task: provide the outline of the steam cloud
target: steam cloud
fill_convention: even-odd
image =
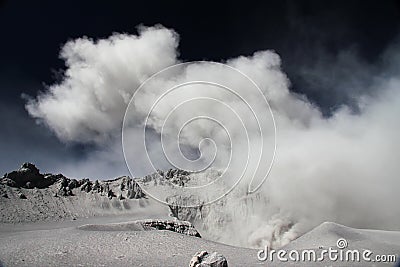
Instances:
[[[399,66],[399,57],[394,46],[384,55],[385,71],[360,82],[370,94],[364,95],[358,94],[356,99],[357,111],[345,106],[338,109],[329,117],[324,117],[318,107],[308,101],[306,96],[290,92],[290,82],[281,69],[279,56],[274,51],[260,51],[251,56],[232,59],[225,62],[246,74],[256,82],[270,103],[276,120],[278,149],[276,159],[269,178],[257,194],[226,203],[223,213],[211,209],[204,223],[208,225],[208,234],[215,239],[233,244],[254,247],[260,247],[266,244],[277,246],[284,245],[323,221],[333,221],[354,227],[388,229],[400,229],[400,210],[397,204],[400,167],[398,160],[400,156],[400,125],[398,117],[400,113],[400,80],[395,68]],[[61,57],[65,60],[67,68],[62,82],[52,85],[35,99],[31,99],[26,106],[30,115],[48,126],[62,141],[93,144],[98,148],[81,168],[95,169],[100,165],[111,166],[115,161],[123,162],[120,144],[120,135],[123,117],[130,99],[139,85],[156,72],[179,62],[178,53],[178,35],[173,31],[160,26],[139,28],[139,35],[115,34],[108,38],[96,41],[86,38],[81,38],[68,42],[61,51]],[[194,140],[188,139],[186,145],[195,149],[202,134],[213,132],[214,125],[202,123],[186,135]],[[154,103],[154,96],[150,91],[143,100],[143,105]],[[216,69],[200,69],[205,75],[218,76]],[[225,218],[222,232],[215,223],[215,217]],[[151,126],[157,134],[160,126],[155,115]],[[139,102],[135,109],[138,115],[141,111]],[[273,132],[268,132],[266,139],[271,138]],[[134,172],[141,173],[139,164]],[[236,77],[222,77],[228,80]],[[227,99],[234,106],[234,100]],[[352,87],[357,86],[353,79]],[[341,83],[341,91],[345,86]]]

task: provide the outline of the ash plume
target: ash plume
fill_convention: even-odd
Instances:
[[[352,74],[351,84],[353,107],[344,105],[338,108],[328,117],[322,115],[319,107],[307,100],[306,96],[291,92],[289,80],[282,69],[279,55],[273,51],[259,51],[250,56],[241,56],[223,62],[241,71],[255,81],[269,102],[275,117],[277,132],[277,152],[276,159],[268,179],[256,194],[237,198],[228,198],[223,214],[211,209],[204,223],[208,223],[207,234],[217,240],[243,246],[260,247],[266,244],[277,246],[284,245],[323,221],[333,221],[353,227],[399,230],[400,211],[397,202],[400,149],[399,135],[400,87],[398,44],[393,44],[382,57],[382,61],[377,68],[365,68],[353,57],[346,58],[357,68],[355,72],[337,72],[347,77],[337,77],[337,91],[325,93],[335,95],[347,89],[345,82]],[[120,141],[121,129],[125,111],[131,98],[142,82],[163,68],[179,63],[178,34],[161,26],[139,28],[139,35],[115,34],[106,39],[95,40],[81,38],[67,42],[62,49],[60,55],[67,65],[63,81],[52,85],[34,99],[27,101],[26,108],[32,117],[48,126],[61,141],[94,145],[96,147],[90,157],[78,167],[66,166],[66,173],[90,169],[97,176],[99,165],[108,166],[115,164],[117,170],[125,171]],[[198,123],[184,134],[184,140],[190,151],[198,151],[199,140],[206,136],[212,135],[223,144],[226,137],[210,123]],[[134,105],[133,119],[143,116],[143,107],[154,103],[156,91],[147,91],[138,103]],[[225,76],[216,69],[199,67],[193,71],[198,75],[218,77],[223,80],[235,80],[234,76]],[[156,112],[148,126],[154,138],[158,137],[162,124]],[[228,154],[228,146],[221,145],[218,151],[219,157],[215,164],[223,164]],[[217,217],[225,219],[225,231],[219,231],[218,225],[212,225]],[[138,163],[134,171],[137,177],[148,173]],[[162,168],[165,160],[153,149],[152,154]],[[335,62],[318,62],[318,69],[330,68]],[[238,135],[233,134],[232,144],[239,147],[243,145]],[[326,71],[315,70],[309,77],[326,75]],[[179,125],[172,123],[165,130],[174,133]],[[235,99],[226,98],[226,102],[233,106],[238,105]],[[263,138],[270,140],[274,133],[268,130]],[[229,125],[234,133],[242,131],[234,125]],[[247,99],[257,98],[249,89]],[[329,78],[329,88],[335,88],[334,82]],[[227,229],[238,233],[232,237]],[[256,130],[249,127],[250,135]],[[214,109],[215,113],[220,113],[221,109]],[[139,163],[142,155],[136,155]],[[242,192],[244,188],[238,188],[237,192]],[[206,106],[210,111],[214,106]],[[182,118],[188,112],[182,112]]]

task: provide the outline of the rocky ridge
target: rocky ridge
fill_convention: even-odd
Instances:
[[[116,192],[112,191],[111,184],[118,184],[120,193],[126,192],[125,196],[121,194],[117,195],[120,200],[125,198],[132,199],[138,199],[146,197],[138,184],[132,179],[126,176],[120,177],[112,180],[98,181],[100,180],[92,181],[86,178],[78,180],[68,178],[61,174],[41,174],[38,168],[33,163],[24,163],[18,170],[7,173],[0,179],[0,184],[9,186],[14,188],[35,189],[44,189],[52,186],[56,188],[57,192],[54,193],[54,197],[61,196],[74,196],[73,190],[78,189],[83,192],[90,193],[98,193],[101,195],[105,195],[110,199],[117,197]]]
[[[88,224],[77,227],[81,230],[92,231],[144,231],[159,230],[170,231],[190,236],[201,237],[200,233],[198,232],[190,222],[184,221],[180,221],[176,219],[171,220],[169,219],[142,219],[138,220],[120,223],[104,224]]]
[[[147,184],[153,182],[154,185],[165,185],[169,183],[171,183],[180,186],[184,187],[189,180],[190,180],[189,176],[190,172],[184,170],[176,169],[170,169],[166,171],[158,170],[155,173],[147,175],[142,178],[139,178],[142,183]]]
[[[127,176],[124,176],[109,180],[75,179],[66,177],[62,174],[41,173],[33,163],[24,163],[18,170],[7,173],[0,179],[0,222],[14,223],[47,220],[51,221],[111,214],[129,213],[133,207],[144,208],[148,205],[149,200],[137,181]],[[139,179],[143,183],[149,183],[161,186],[171,183],[184,187],[190,179],[190,173],[183,170],[171,169],[166,171],[159,171]],[[194,221],[189,212],[185,215],[185,211],[193,211],[178,207],[183,201],[177,196],[172,196],[166,201],[173,203],[169,207],[170,215],[184,221]],[[166,229],[172,225],[165,225]],[[160,228],[165,227],[160,224]]]
[[[130,213],[133,208],[144,208],[148,203],[148,199],[138,184],[132,178],[125,176],[110,180],[100,181],[98,180],[94,181],[87,179],[76,179],[68,178],[61,174],[40,173],[39,169],[32,163],[24,163],[18,170],[7,173],[0,179],[0,222],[10,223],[40,221],[47,220],[51,221],[112,214]]]

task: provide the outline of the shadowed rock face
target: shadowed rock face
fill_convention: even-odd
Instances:
[[[125,179],[121,184],[121,190],[124,190],[126,187],[127,193],[127,198],[130,199],[137,199],[145,197],[145,195],[138,183],[131,179]]]
[[[201,205],[197,207],[187,207],[192,205],[192,203],[198,203],[199,201],[198,197],[194,196],[186,197],[179,195],[169,195],[165,200],[168,204],[170,211],[170,215],[178,219],[179,220],[188,221],[192,223],[195,221],[196,217],[198,217],[202,210],[203,206]],[[145,184],[150,184],[152,183],[156,186],[166,186],[172,184],[180,186],[185,187],[190,180],[190,172],[184,170],[176,169],[170,169],[166,171],[158,170],[154,173],[138,179]]]
[[[95,207],[99,206],[101,210],[106,210],[114,207],[117,209],[130,209],[128,200],[144,200],[138,204],[145,205],[144,201],[147,197],[137,181],[129,177],[125,176],[109,180],[95,181],[87,179],[76,179],[68,178],[61,174],[42,174],[34,164],[30,163],[24,163],[18,170],[5,174],[0,180],[0,201],[5,203],[2,212],[9,215],[4,215],[2,220],[8,222],[17,219],[21,221],[29,221],[36,220],[36,217],[58,217],[63,218],[67,216],[72,217],[80,217],[79,212],[71,212],[69,202],[64,203],[65,199],[70,197],[75,206],[80,207],[81,203],[92,203]],[[158,171],[157,173],[140,178],[136,178],[149,182],[167,186],[172,183],[183,186],[190,180],[188,171],[170,169],[167,171]],[[195,217],[199,214],[197,209],[186,208],[179,206],[185,204],[188,200],[182,199],[178,196],[171,196],[167,198],[172,216],[183,221],[195,221]],[[146,222],[146,226],[162,230],[171,230],[185,232],[186,228],[191,229],[189,226],[178,225],[174,222],[162,222],[155,221],[151,222]],[[35,207],[41,206],[40,211],[33,211],[22,209],[20,213],[15,213],[15,216],[11,216],[12,211],[11,207],[11,203],[16,203],[17,199],[27,199],[24,205],[28,202]],[[61,213],[50,208],[53,202],[66,208]],[[196,230],[192,236],[200,236]],[[76,215],[67,215],[70,213],[76,213]],[[106,201],[107,197],[111,202]]]
[[[141,182],[146,183],[144,184],[152,182],[156,185],[158,184],[163,185],[170,183],[180,186],[185,186],[186,184],[190,179],[188,176],[190,172],[184,170],[176,169],[170,169],[166,171],[159,170],[155,173],[148,175],[147,175],[142,178],[140,178]]]
[[[140,231],[163,230],[170,231],[182,234],[201,238],[201,236],[191,223],[186,221],[172,220],[144,219],[146,220],[138,220],[131,222],[122,223],[104,224],[89,224],[78,227],[78,229],[82,230],[93,231]]]
[[[56,175],[44,175],[40,173],[38,168],[34,164],[30,163],[24,163],[18,170],[7,173],[4,176],[1,180],[2,183],[13,187],[21,187],[30,189],[35,187],[38,188],[44,188],[49,186],[53,184],[60,178]]]
[[[122,177],[106,181],[91,181],[88,179],[82,179],[80,180],[68,178],[61,174],[41,174],[38,168],[33,163],[24,163],[18,170],[7,173],[0,179],[0,184],[12,187],[30,189],[37,188],[41,189],[49,187],[56,184],[58,189],[58,190],[54,195],[55,197],[62,196],[74,196],[72,190],[76,188],[80,188],[80,190],[87,193],[91,192],[103,194],[111,199],[117,196],[110,188],[110,183],[120,183],[119,188],[120,186],[121,191],[126,191],[126,198],[131,199],[139,199],[146,196],[138,184],[134,180],[129,177]],[[121,194],[121,199],[125,198]]]
[[[67,219],[114,214],[127,214],[135,212],[135,208],[142,208],[149,205],[149,201],[139,185],[131,178],[126,176],[120,177],[110,180],[102,180],[76,179],[68,178],[61,174],[41,174],[34,164],[28,163],[24,163],[18,170],[5,174],[0,180],[0,222],[8,223],[42,221],[44,220],[53,221],[57,221]]]
[[[192,223],[196,221],[196,220],[201,214],[203,208],[203,204],[197,207],[186,207],[191,205],[191,203],[194,203],[198,202],[198,201],[195,196],[185,197],[183,197],[179,195],[174,195],[172,196],[167,197],[166,202],[170,204],[169,205],[170,211],[172,216],[180,220],[188,221]]]
[[[145,230],[157,229],[158,230],[167,230],[179,233],[197,237],[201,237],[201,236],[191,223],[186,221],[172,220],[156,220],[150,219],[148,220],[142,220],[134,221],[137,223],[142,225]]]

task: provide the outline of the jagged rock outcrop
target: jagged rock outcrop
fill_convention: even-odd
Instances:
[[[74,179],[71,179],[70,181],[69,179],[68,186],[71,190],[80,186],[80,182],[79,184],[78,180]]]
[[[98,180],[96,180],[93,185],[92,190],[97,191],[98,193],[103,191],[103,189],[100,184]]]
[[[102,181],[92,181],[88,179],[82,179],[80,180],[68,178],[61,174],[41,174],[38,168],[33,163],[24,163],[18,170],[7,173],[0,179],[0,184],[12,187],[31,189],[36,188],[43,189],[56,184],[57,190],[53,195],[55,197],[63,196],[65,197],[74,195],[73,190],[77,188],[86,193],[99,193],[103,196],[106,196],[111,199],[119,195],[118,200],[129,199],[137,199],[144,198],[145,195],[138,183],[129,177],[120,177],[112,180]],[[113,191],[110,187],[110,183],[120,183],[118,187],[122,192],[120,193]],[[122,193],[126,190],[126,194]]]
[[[185,221],[173,220],[151,219],[147,219],[145,220],[139,220],[127,222],[120,223],[102,224],[87,224],[77,227],[81,230],[92,231],[145,231],[162,230],[176,232],[176,233],[202,238],[198,232],[191,223]]]
[[[145,230],[154,230],[152,229],[161,230],[167,230],[183,234],[197,237],[201,237],[200,233],[197,231],[191,223],[186,221],[172,220],[159,220],[150,219],[146,220],[138,220],[134,222],[142,225]]]
[[[89,193],[92,189],[92,182],[88,179],[84,179],[84,182],[81,187],[80,186],[81,191],[86,191],[84,192]]]
[[[136,181],[128,176],[124,176],[109,180],[72,179],[61,174],[41,173],[35,165],[30,163],[24,163],[19,169],[6,174],[0,178],[0,222],[12,223],[21,222],[46,221],[56,221],[75,218],[115,214],[129,214],[133,212],[137,209],[143,208],[151,204],[144,192]]]
[[[179,195],[175,195],[167,197],[166,202],[168,203],[170,210],[172,216],[180,220],[186,220],[184,221],[194,222],[196,218],[200,214],[203,207],[202,205],[195,207],[189,207],[193,205],[193,203],[197,203],[198,201],[195,196],[185,197],[183,197]]]
[[[127,196],[125,196],[129,199],[136,199],[143,198],[145,195],[138,183],[131,179],[128,179],[127,183],[126,181],[126,186],[122,183],[121,185],[123,189],[127,188]]]
[[[28,198],[24,195],[26,194],[20,193],[19,192],[18,197],[21,199],[26,199]]]
[[[34,164],[30,163],[24,163],[17,171],[13,171],[5,174],[1,180],[1,183],[13,187],[21,187],[31,189],[35,187],[38,188],[44,188],[49,186],[53,184],[57,181],[57,176],[46,176],[40,173],[38,168]]]
[[[80,202],[93,203],[92,207],[88,208],[85,214],[96,214],[106,212],[113,212],[113,208],[119,211],[130,210],[132,205],[144,206],[149,201],[142,198],[147,198],[140,185],[144,181],[148,182],[151,187],[154,183],[159,186],[167,186],[173,183],[184,187],[188,181],[192,182],[191,173],[183,170],[174,170],[162,171],[140,178],[133,179],[127,176],[120,177],[110,180],[102,180],[76,179],[68,178],[61,174],[41,174],[36,166],[30,163],[24,163],[18,170],[5,174],[0,180],[0,200],[6,204],[25,197],[29,200],[24,202],[27,208],[13,213],[11,206],[4,206],[3,210],[5,215],[0,217],[2,221],[13,221],[17,220],[26,221],[36,220],[36,218],[61,218],[79,216],[81,212],[77,207],[81,207]],[[172,215],[179,220],[194,222],[201,216],[203,207],[185,208],[199,201],[176,195],[171,195],[167,200]],[[178,226],[173,223],[162,223],[152,222],[153,227],[160,229],[175,229],[179,231],[186,231],[184,226]],[[63,205],[63,210],[59,211],[53,207]],[[34,213],[25,218],[24,215],[16,216],[20,213],[29,214]],[[136,202],[130,202],[130,200],[141,200]],[[25,196],[18,196],[19,192]],[[27,207],[34,207],[32,211]]]
[[[1,179],[1,184],[2,184],[12,187],[18,187],[16,182],[13,180],[9,178],[4,177],[2,178]]]
[[[190,262],[189,267],[228,267],[228,264],[226,258],[222,255],[216,252],[214,252],[210,254],[206,251],[202,251],[197,253],[193,256],[193,257]]]
[[[188,181],[190,180],[189,176],[190,172],[184,170],[176,169],[170,169],[167,171],[157,170],[157,172],[146,176],[142,178],[140,178],[140,181],[144,183],[148,183],[153,182],[155,186],[156,185],[164,185],[167,183],[172,183],[176,185],[183,186],[185,186]]]
[[[116,196],[112,190],[110,188],[107,193],[107,197],[110,199],[112,199],[113,197],[117,197]]]
[[[190,173],[184,170],[174,169],[169,169],[165,174],[165,178],[172,183],[181,186],[185,186],[185,184],[189,181],[189,177],[188,176]]]
[[[73,189],[69,187],[70,181],[69,179],[65,177],[60,177],[58,181],[59,185],[58,186],[58,192],[55,194],[58,196],[71,196],[73,195],[72,190]]]

